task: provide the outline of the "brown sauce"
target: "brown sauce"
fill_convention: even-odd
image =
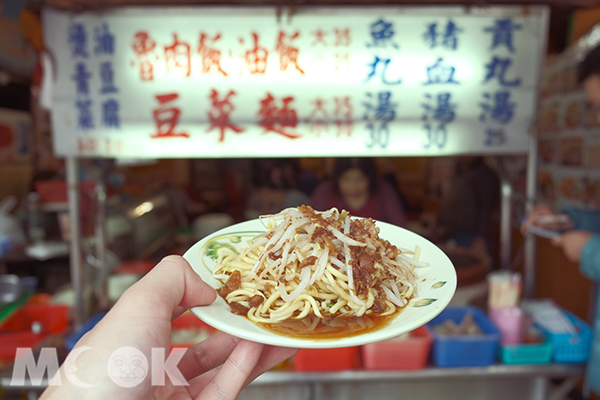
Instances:
[[[257,323],[260,327],[276,334],[298,339],[323,340],[329,340],[340,339],[360,335],[377,331],[386,327],[398,316],[402,309],[397,309],[395,313],[385,316],[375,315],[371,315],[359,317],[338,317],[318,323],[314,329],[310,330],[309,320],[306,321],[291,319],[275,324],[269,324]],[[313,316],[310,318],[319,318]]]

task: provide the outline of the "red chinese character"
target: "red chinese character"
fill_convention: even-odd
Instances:
[[[324,99],[318,98],[313,102],[315,107],[311,113],[311,120],[310,131],[316,131],[318,137],[322,131],[327,131],[328,129],[327,119],[328,115],[324,107]]]
[[[250,50],[245,52],[245,61],[248,66],[249,70],[251,74],[263,74],[266,72],[268,55],[268,51],[263,47],[259,46],[258,42],[259,40],[259,35],[253,31],[252,35],[253,37],[254,47]],[[243,39],[240,39],[240,42],[243,43]]]
[[[203,32],[200,37],[198,51],[202,58],[202,73],[208,73],[213,66],[217,68],[217,71],[221,73],[225,76],[229,75],[222,69],[220,64],[221,58],[221,51],[214,47],[210,47],[206,42],[208,36]],[[221,34],[216,34],[214,38],[208,40],[212,40],[213,45],[221,38]]]
[[[324,39],[326,32],[321,29],[317,29],[319,30],[313,31],[313,35],[315,36],[315,39],[311,45],[313,47],[319,44],[322,44],[323,46],[327,46],[327,44]]]
[[[226,96],[221,100],[218,99],[218,92],[213,88],[209,97],[212,103],[212,106],[216,113],[209,111],[207,114],[211,125],[205,132],[209,132],[216,128],[220,131],[219,141],[223,143],[225,136],[225,130],[228,128],[237,133],[241,133],[245,130],[238,127],[231,122],[229,117],[234,108],[230,101],[230,97],[237,93],[231,89]]]
[[[150,38],[147,32],[143,31],[139,31],[134,36],[134,41],[131,46],[138,57],[138,62],[140,70],[140,77],[142,81],[152,81],[154,77],[153,72],[153,64],[151,60],[151,54],[156,46],[155,41]],[[132,61],[132,65],[136,64]]]
[[[173,39],[174,41],[172,45],[164,47],[165,55],[166,68],[169,72],[176,69],[182,69],[184,72],[186,77],[190,75],[191,71],[190,45],[185,42],[180,42],[178,39],[177,34],[173,33]]]
[[[288,107],[294,98],[290,96],[282,99],[282,106],[280,109],[275,103],[275,99],[269,92],[265,98],[266,99],[261,100],[261,108],[258,114],[262,117],[258,124],[264,128],[265,128],[265,133],[270,132],[277,133],[291,139],[296,139],[300,137],[297,133],[287,132],[283,128],[295,128],[297,125],[297,115],[295,110]]]
[[[305,74],[298,64],[298,58],[299,52],[298,48],[294,47],[289,44],[285,43],[285,40],[288,35],[284,32],[280,30],[276,46],[276,50],[279,54],[280,62],[280,70],[282,71],[286,70],[289,65],[293,64],[296,69],[302,74]],[[289,36],[289,42],[293,41],[295,39],[299,36],[299,32],[295,32],[293,35]]]
[[[335,31],[335,37],[336,37],[334,46],[339,47],[344,47],[350,46],[351,42],[350,34],[350,30],[349,28],[341,29],[336,28],[334,31]]]
[[[353,124],[352,117],[353,108],[349,96],[341,98],[337,97],[334,98],[335,104],[334,116],[336,124],[338,128],[337,135],[338,137],[342,135],[345,130],[346,135],[351,137]]]
[[[172,102],[180,96],[176,93],[168,93],[170,94],[156,95],[155,97],[159,103],[159,107],[153,111],[153,115],[157,128],[157,132],[150,137],[155,138],[178,137],[189,138],[189,134],[184,132],[175,132],[175,128],[179,121],[179,117],[181,113],[180,109],[177,107],[168,107],[168,103]]]
[[[342,53],[344,54],[336,53],[335,56],[335,63],[334,70],[337,71],[345,70],[346,72],[349,68],[349,57],[348,53]]]

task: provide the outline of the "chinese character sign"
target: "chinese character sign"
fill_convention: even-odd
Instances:
[[[278,17],[275,8],[188,8],[185,13],[163,9],[72,14],[47,9],[43,15],[48,47],[55,64],[52,79],[52,119],[56,152],[60,155],[112,157],[203,157],[440,155],[478,153],[527,153],[529,128],[533,120],[548,12],[544,6],[535,6],[525,13],[518,7],[488,7],[473,15],[458,7],[441,9],[412,8],[409,14],[398,7],[325,9]]]

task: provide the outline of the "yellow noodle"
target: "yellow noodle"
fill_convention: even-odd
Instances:
[[[391,260],[386,256],[389,243],[381,241],[377,236],[369,236],[370,242],[365,243],[347,236],[342,232],[348,232],[348,214],[344,212],[340,215],[336,210],[331,212],[332,218],[340,218],[341,227],[322,226],[318,219],[313,219],[303,210],[282,211],[284,222],[278,225],[270,223],[275,228],[272,234],[262,234],[261,245],[254,245],[254,241],[249,241],[249,247],[241,251],[239,255],[227,247],[218,248],[216,265],[213,275],[224,282],[223,277],[239,270],[242,281],[240,287],[227,294],[226,301],[247,305],[250,297],[260,294],[265,299],[259,306],[250,308],[248,319],[260,323],[276,323],[290,318],[301,319],[309,329],[313,329],[325,315],[359,316],[366,313],[373,316],[372,308],[381,290],[370,286],[359,297],[356,286],[357,278],[351,279],[356,264],[349,264],[347,252],[350,246],[357,248],[366,244],[366,252],[376,251],[381,253],[376,263],[371,262],[371,279],[359,281],[364,289],[365,282],[378,281],[378,285],[386,284],[391,291],[379,303],[380,308],[384,304],[384,311],[376,315],[391,315],[399,308],[394,302],[401,304],[415,295],[415,277],[414,268],[406,257]],[[317,229],[329,229],[329,237],[337,243],[333,253],[324,245],[314,241]],[[328,254],[343,261],[345,256],[348,271],[332,264],[328,258]],[[415,260],[420,257],[419,248],[414,252]],[[280,293],[279,286],[283,286],[286,293]],[[392,292],[390,284],[396,287]],[[346,245],[338,245],[346,240]]]

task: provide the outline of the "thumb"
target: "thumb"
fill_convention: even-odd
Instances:
[[[211,304],[216,298],[216,292],[211,286],[204,282],[183,257],[177,256],[168,256],[162,260],[145,276],[125,293],[130,300],[127,304],[129,313],[142,311],[131,309],[139,307],[147,310],[150,301],[156,306],[152,310],[156,317],[170,320],[174,309],[179,306],[186,308]]]

